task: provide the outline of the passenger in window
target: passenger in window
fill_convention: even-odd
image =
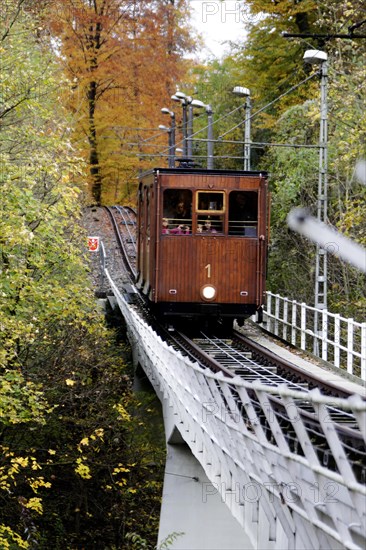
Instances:
[[[186,193],[182,192],[178,194],[176,190],[167,190],[164,194],[164,198],[163,215],[170,220],[170,223],[178,223],[181,221],[191,219],[191,192]]]
[[[177,204],[175,210],[175,215],[174,217],[180,220],[189,219],[191,218],[190,206],[185,202],[181,200]]]
[[[182,218],[184,217],[189,217],[190,212],[191,198],[191,192],[180,191],[176,189],[169,189],[164,191],[163,214],[167,219],[177,218],[180,214]]]
[[[216,233],[216,230],[212,227],[211,220],[207,219],[204,224],[203,231],[203,232],[208,233]]]
[[[162,221],[162,234],[168,234],[170,233],[169,226],[169,220],[167,218],[163,218]]]
[[[170,230],[171,235],[172,234],[179,235],[186,235],[190,234],[190,229],[188,225],[184,225],[180,224],[175,228]]]

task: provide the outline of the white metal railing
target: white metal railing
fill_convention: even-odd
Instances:
[[[321,310],[267,291],[267,303],[264,310],[263,323],[268,331],[288,342],[304,350],[311,350],[314,354],[353,375],[366,381],[366,322],[360,323],[351,318],[345,318],[340,315],[332,313],[325,309]],[[314,329],[316,316],[318,331]]]

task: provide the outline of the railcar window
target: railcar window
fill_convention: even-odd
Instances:
[[[196,195],[196,207],[197,213],[205,212],[209,215],[213,212],[225,212],[225,196],[224,192],[199,191]]]
[[[163,194],[163,209],[162,234],[181,235],[189,235],[192,231],[192,191],[185,189],[166,189]]]
[[[258,196],[256,192],[246,191],[234,191],[230,193],[229,200],[229,235],[233,235],[251,237],[257,237],[258,206]]]

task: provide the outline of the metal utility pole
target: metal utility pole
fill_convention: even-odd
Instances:
[[[320,106],[319,158],[318,186],[317,209],[317,218],[319,222],[327,223],[328,189],[328,141],[327,118],[328,114],[327,103],[327,80],[328,74],[327,53],[317,50],[307,50],[304,55],[304,61],[313,64],[320,64],[321,89]],[[315,308],[323,310],[327,309],[327,247],[317,243],[316,249],[315,284]],[[314,333],[321,335],[321,327],[319,330],[319,314],[316,313],[314,320]],[[317,354],[319,343],[317,339],[313,351]]]
[[[320,125],[319,148],[319,171],[317,216],[318,220],[326,223],[327,219],[328,193],[328,177],[327,172],[328,168],[327,147],[327,62],[321,63],[321,114]],[[327,309],[327,249],[318,245],[317,248],[316,274],[315,293],[315,307],[322,309]]]
[[[250,91],[248,88],[240,86],[235,86],[233,90],[233,94],[246,98],[245,107],[244,132],[244,163],[243,167],[245,171],[250,171],[251,158],[250,134],[251,136],[251,110]]]
[[[175,166],[175,151],[176,149],[175,144],[176,146],[175,137],[176,127],[175,114],[174,112],[169,110],[169,109],[165,107],[160,110],[164,114],[169,114],[171,119],[171,125],[169,129],[169,146],[168,167],[170,168],[174,168]]]
[[[327,144],[328,140],[327,121],[327,74],[328,76],[327,53],[316,50],[307,50],[304,55],[304,61],[313,64],[320,64],[321,89],[320,108],[319,158],[318,190],[317,205],[317,219],[321,222],[327,223],[328,189],[328,163]],[[317,244],[316,255],[315,288],[315,307],[319,309],[327,309],[327,248]]]
[[[207,134],[207,169],[214,169],[214,148],[213,125],[213,113],[211,105],[207,104],[206,107],[206,111],[208,119]]]
[[[244,139],[244,171],[250,171],[251,159],[250,137],[251,131],[251,105],[250,96],[248,95],[246,99],[245,116]]]

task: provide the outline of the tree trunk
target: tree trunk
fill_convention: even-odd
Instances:
[[[88,139],[90,147],[89,158],[89,166],[91,178],[91,190],[93,199],[96,205],[100,205],[101,201],[102,180],[100,172],[99,159],[99,155],[95,122],[95,105],[97,89],[97,83],[93,80],[89,86],[88,94],[89,112],[89,128]]]

